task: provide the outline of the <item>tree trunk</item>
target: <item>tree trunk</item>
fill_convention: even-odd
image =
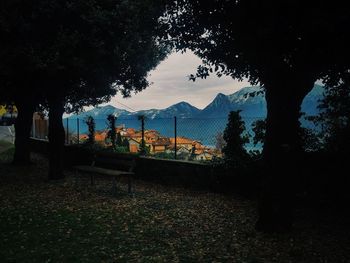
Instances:
[[[15,126],[15,151],[14,155],[13,164],[18,165],[30,165],[30,148],[29,141],[32,124],[33,119],[33,115],[35,108],[35,104],[28,101],[24,102],[20,101],[16,101],[16,106],[18,110],[18,115],[16,119]]]
[[[299,123],[301,103],[307,94],[312,89],[314,82],[310,78],[301,79],[294,76],[288,78],[281,78],[277,81],[265,82],[267,107],[267,124],[266,137],[263,152],[266,167],[264,172],[263,187],[259,208],[259,218],[256,226],[257,230],[268,232],[285,231],[290,229],[292,225],[293,205],[293,196],[296,174],[298,173],[299,163],[298,159],[302,151],[302,145],[300,139],[300,121]],[[283,84],[288,80],[289,84]]]
[[[58,99],[50,99],[49,102],[49,136],[48,134],[49,140],[49,179],[52,180],[64,179],[63,166],[64,152],[65,132],[64,130],[62,116],[64,112],[64,109],[62,101]]]

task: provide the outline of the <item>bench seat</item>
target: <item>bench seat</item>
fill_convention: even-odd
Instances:
[[[91,185],[94,185],[94,179],[96,175],[102,175],[112,177],[113,181],[113,192],[116,192],[116,181],[117,177],[124,176],[128,177],[128,194],[132,193],[132,181],[131,176],[135,175],[134,171],[136,163],[135,158],[136,157],[124,155],[119,155],[111,153],[106,153],[100,152],[102,153],[95,153],[92,159],[91,165],[77,165],[73,167],[77,175],[78,172],[86,173],[90,174],[91,180]]]
[[[135,173],[131,172],[116,170],[112,170],[110,169],[93,166],[83,165],[80,165],[72,167],[76,170],[88,173],[95,173],[105,175],[114,176],[131,175],[135,175],[133,174]]]

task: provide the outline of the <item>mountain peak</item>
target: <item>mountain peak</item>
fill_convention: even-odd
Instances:
[[[95,108],[99,108],[102,109],[100,108],[107,109],[117,109],[117,108],[109,104],[108,105],[102,106],[98,106]]]
[[[231,104],[227,96],[221,93],[218,93],[212,102],[200,112],[200,116],[203,117],[207,117],[226,116],[228,111],[229,112],[232,109]]]
[[[215,98],[226,98],[227,96],[226,95],[222,93],[218,93]]]
[[[193,106],[187,102],[183,101],[180,102],[172,105],[173,106]]]
[[[261,102],[262,98],[264,101],[264,95],[258,92],[262,91],[260,86],[248,86],[250,87],[245,87],[230,95],[228,95],[228,98],[231,103],[238,104],[244,104],[249,101],[249,102],[253,103],[257,103]]]
[[[175,104],[167,108],[177,107],[176,108],[182,107],[181,108],[185,109],[189,109],[197,111],[198,110],[199,112],[199,109],[187,102],[183,101],[180,102]]]

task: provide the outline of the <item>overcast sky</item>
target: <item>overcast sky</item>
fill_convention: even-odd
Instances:
[[[115,96],[108,104],[131,111],[132,108],[137,111],[151,108],[162,109],[182,101],[186,101],[196,107],[202,109],[212,101],[218,93],[231,94],[240,89],[249,85],[248,81],[239,82],[229,77],[223,77],[219,78],[214,75],[204,80],[199,79],[194,82],[188,80],[188,75],[196,72],[197,66],[201,64],[201,60],[189,51],[183,54],[179,53],[171,54],[169,57],[159,64],[157,68],[151,72],[148,79],[152,84],[145,90],[137,94],[133,94],[131,98],[124,99],[119,95]]]

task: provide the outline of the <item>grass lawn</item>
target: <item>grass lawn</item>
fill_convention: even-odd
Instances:
[[[77,187],[71,173],[67,171],[67,180],[59,182],[50,182],[46,180],[47,168],[47,160],[39,155],[33,155],[36,164],[28,168],[14,167],[9,164],[11,151],[0,154],[0,262],[251,262],[350,262],[349,254],[350,244],[347,231],[343,228],[345,224],[341,219],[336,225],[330,224],[326,216],[321,220],[309,220],[308,216],[299,216],[293,232],[288,234],[268,235],[255,232],[254,225],[256,218],[256,203],[236,197],[173,187],[168,187],[136,180],[136,194],[133,199],[126,194],[126,183],[121,182],[119,194],[113,198],[108,191],[111,186],[109,181],[99,180],[97,189],[88,187],[88,179],[80,178]]]

